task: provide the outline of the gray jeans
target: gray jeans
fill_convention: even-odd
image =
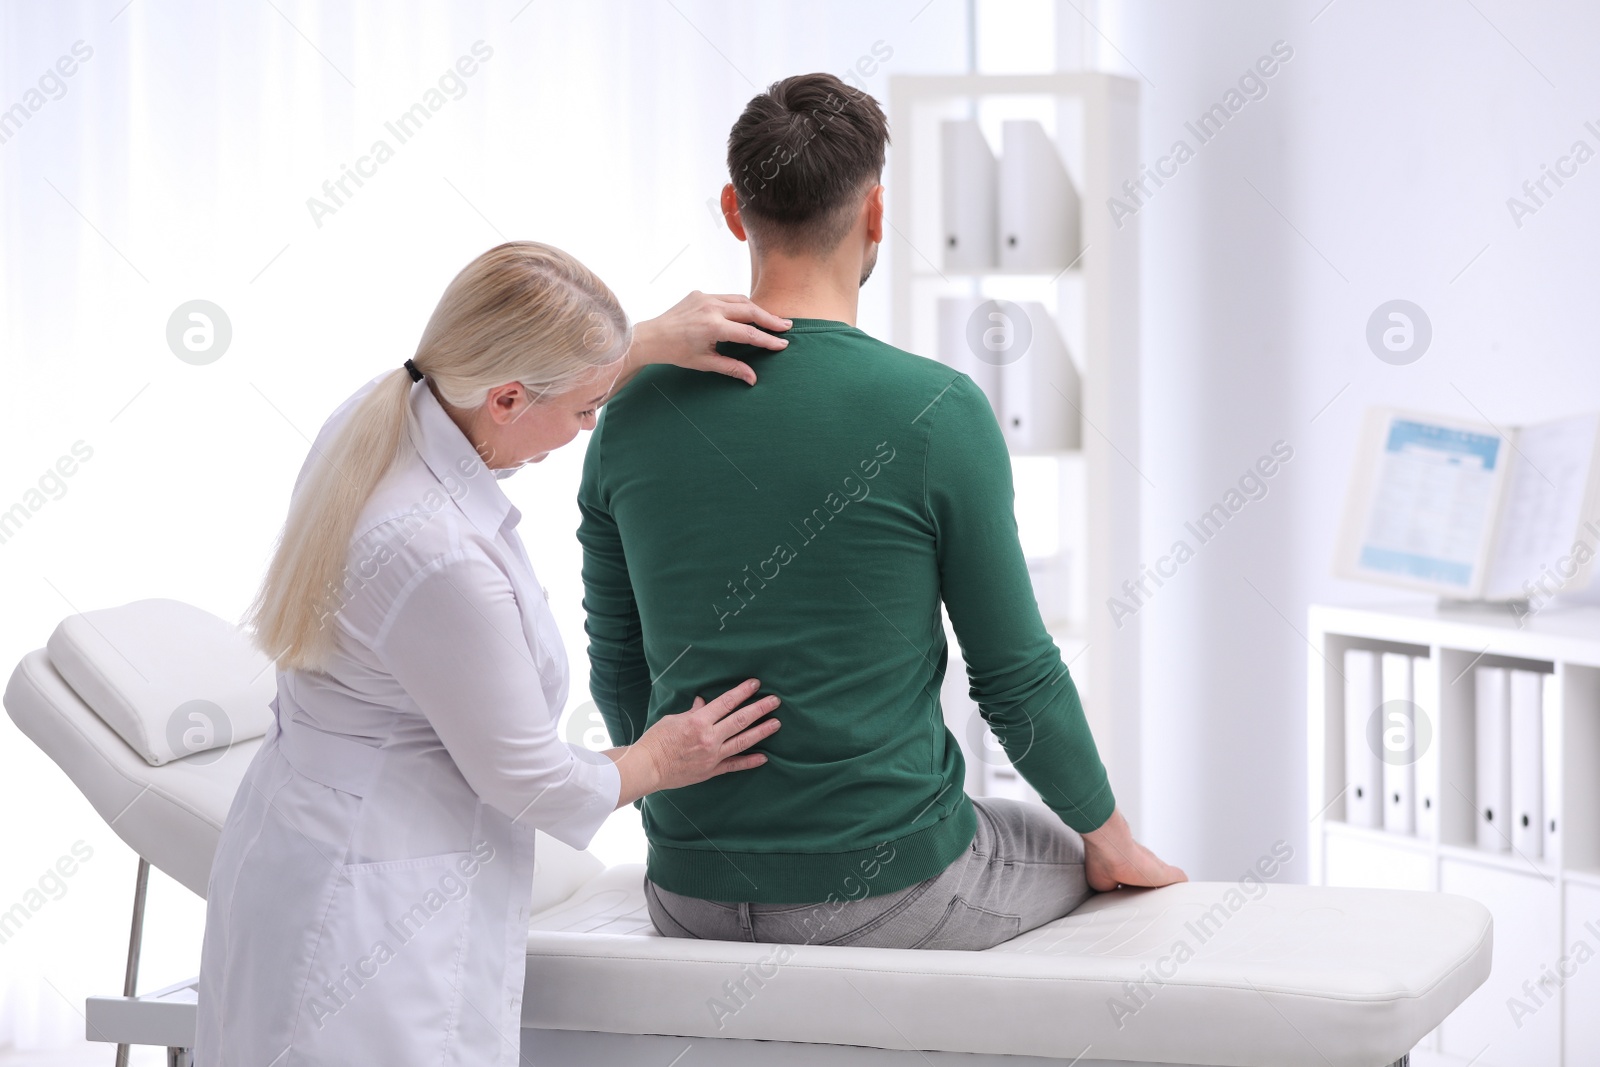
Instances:
[[[1044,806],[999,798],[972,798],[977,816],[977,831],[969,849],[936,876],[889,894],[817,904],[722,903],[673,893],[646,880],[644,888],[649,913],[657,930],[664,936],[790,944],[820,944],[871,947],[978,950],[991,947],[1073,911],[1088,898],[1082,838]]]

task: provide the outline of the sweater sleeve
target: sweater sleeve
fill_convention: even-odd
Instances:
[[[967,666],[971,694],[1016,769],[1068,826],[1082,833],[1099,828],[1114,811],[1115,800],[1071,676],[1041,618],[1018,537],[1009,453],[987,398],[968,376],[958,375],[930,410],[925,480],[925,503],[935,531],[942,594]]]
[[[651,683],[643,648],[642,629],[619,530],[611,512],[603,475],[603,436],[606,418],[603,412],[588,445],[579,492],[580,523],[578,537],[583,549],[582,575],[591,673],[590,690],[615,745],[633,744],[645,730]]]

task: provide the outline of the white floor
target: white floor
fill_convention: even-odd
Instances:
[[[112,1067],[115,1056],[114,1046],[86,1041],[77,1046],[57,1051],[28,1053],[0,1050],[0,1067]],[[152,1047],[134,1046],[130,1058],[130,1067],[162,1067],[165,1063],[165,1050]],[[1419,1051],[1412,1056],[1412,1067],[1460,1067],[1463,1061],[1433,1053]]]
[[[115,1060],[115,1045],[84,1041],[71,1047],[44,1052],[20,1052],[12,1050],[0,1050],[0,1067],[112,1067]],[[165,1048],[133,1046],[130,1056],[130,1067],[164,1067],[166,1060]]]

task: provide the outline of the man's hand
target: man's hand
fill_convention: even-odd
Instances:
[[[1188,880],[1183,871],[1161,860],[1152,852],[1134,839],[1127,821],[1116,809],[1110,818],[1098,829],[1082,835],[1086,849],[1086,875],[1089,886],[1096,891],[1107,891],[1123,886],[1157,887]]]
[[[692,369],[724,374],[754,386],[757,375],[745,362],[718,354],[714,345],[725,340],[781,351],[789,342],[766,331],[788,330],[790,321],[768,313],[743,295],[708,295],[695,290],[663,315],[636,324],[632,346],[627,354],[623,382],[639,369],[651,363],[665,363]]]

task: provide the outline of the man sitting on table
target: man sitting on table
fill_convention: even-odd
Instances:
[[[748,365],[760,383],[650,366],[608,404],[589,444],[580,494],[592,692],[616,744],[629,744],[655,719],[751,675],[783,700],[783,727],[763,744],[765,767],[651,795],[641,805],[649,847],[646,896],[654,924],[666,936],[890,947],[984,949],[1073,911],[1094,889],[1171,883],[1185,876],[1137,843],[1119,812],[1072,680],[1042,622],[1017,537],[1009,456],[990,404],[969,377],[876,340],[855,326],[859,290],[873,270],[882,236],[886,120],[876,101],[824,73],[787,78],[751,100],[731,130],[722,209],[732,234],[750,244],[753,301],[792,322],[782,352],[725,343],[718,351]],[[941,601],[959,639],[973,695],[1014,765],[1047,806],[966,795],[962,754],[944,722],[939,697],[947,656]]]

